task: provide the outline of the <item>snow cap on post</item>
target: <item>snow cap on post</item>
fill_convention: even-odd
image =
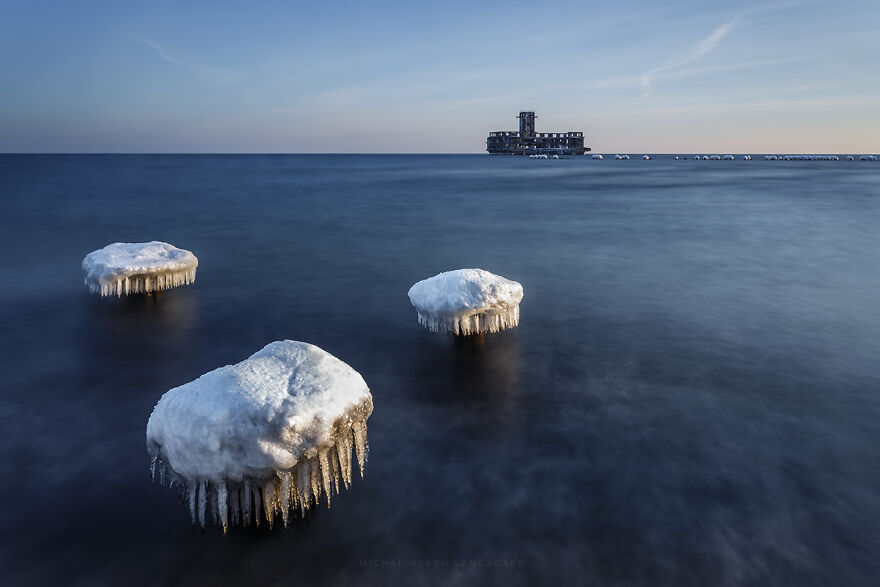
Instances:
[[[194,283],[198,259],[191,251],[180,249],[166,242],[152,241],[144,243],[114,243],[90,253],[83,259],[82,268],[85,274],[85,283],[93,293],[98,293],[102,296],[148,293]]]
[[[152,458],[152,471],[188,487],[191,515],[204,525],[206,503],[210,503],[225,531],[229,525],[268,522],[270,526],[278,513],[287,525],[291,508],[303,514],[324,495],[329,508],[332,487],[338,495],[342,483],[350,486],[353,448],[363,477],[367,453],[367,420],[373,409],[371,394],[362,377],[350,366],[315,345],[287,340],[273,342],[240,363],[219,368],[164,394],[155,407],[146,427],[147,448]]]
[[[519,305],[523,297],[523,289],[521,284],[481,269],[472,268],[444,272],[414,284],[408,292],[409,299],[418,312],[419,323],[434,332],[462,335],[489,333],[516,327],[519,321]]]

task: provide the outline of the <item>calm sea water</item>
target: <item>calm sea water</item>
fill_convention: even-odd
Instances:
[[[489,156],[4,156],[0,158],[0,242],[3,252],[0,424],[0,570],[3,584],[326,584],[369,585],[462,584],[753,585],[875,585],[880,565],[880,164],[856,162],[539,161]],[[369,422],[371,453],[366,476],[326,508],[286,530],[195,531],[175,492],[150,484],[144,425],[161,393],[219,366],[240,361],[270,341],[286,338],[314,342],[360,370],[373,392],[375,410]],[[431,335],[420,328],[406,295],[409,285],[441,270],[478,266],[519,281],[525,290],[520,328],[478,341]],[[160,302],[99,300],[81,284],[82,256],[112,241],[167,240],[200,256],[197,283],[166,294]]]

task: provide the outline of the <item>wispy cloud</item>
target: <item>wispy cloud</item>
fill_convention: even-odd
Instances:
[[[183,67],[183,65],[179,60],[168,53],[163,46],[148,39],[137,37],[133,35],[129,35],[129,38],[134,42],[145,45],[153,49],[157,56],[164,61]]]
[[[744,10],[737,16],[725,22],[713,30],[689,50],[688,56],[668,64],[645,71],[638,78],[643,91],[643,96],[648,96],[653,93],[655,80],[660,77],[671,77],[684,67],[702,59],[712,52],[728,35],[734,29],[746,21],[782,12],[794,10],[801,10],[807,7],[823,4],[829,4],[831,0],[785,0],[751,7]]]
[[[653,86],[654,78],[659,74],[677,69],[700,60],[715,49],[721,42],[740,22],[740,16],[726,22],[714,29],[711,33],[696,44],[689,52],[689,56],[675,62],[662,66],[651,69],[642,73],[640,77],[640,82],[644,92],[644,96],[649,96],[653,91]]]
[[[152,49],[158,58],[193,74],[213,82],[223,84],[229,84],[241,81],[241,75],[236,71],[220,67],[200,65],[183,60],[175,56],[162,45],[149,39],[133,35],[128,35],[133,42],[146,46]]]
[[[718,65],[699,65],[691,67],[677,67],[654,73],[652,81],[678,79],[703,75],[709,75],[740,70],[758,69],[811,61],[815,59],[813,54],[775,59],[762,59]],[[643,77],[639,75],[630,75],[596,80],[589,86],[592,91],[629,89],[642,84]]]

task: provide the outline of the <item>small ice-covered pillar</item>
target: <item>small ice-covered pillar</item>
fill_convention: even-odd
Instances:
[[[190,251],[178,248],[168,243],[157,241],[143,243],[114,243],[90,253],[83,259],[82,266],[85,276],[85,283],[92,291],[103,296],[158,292],[182,285],[194,283],[198,261],[197,257]]]
[[[270,525],[280,518],[286,525],[291,515],[304,514],[324,496],[329,508],[332,482],[338,493],[340,475],[350,485],[353,447],[362,477],[367,456],[366,421],[373,409],[371,394],[361,375],[344,362],[314,345],[287,340],[273,342],[240,363],[219,368],[164,394],[154,408],[147,425],[147,449],[160,472],[167,468],[170,479],[189,488],[192,518],[203,525],[206,491],[225,532],[230,524],[260,524],[262,518]]]
[[[408,292],[409,299],[418,312],[418,322],[432,332],[451,333],[462,335],[489,333],[516,327],[519,321],[519,305],[523,297],[523,289],[521,284],[481,269],[472,268],[444,272],[414,284]]]

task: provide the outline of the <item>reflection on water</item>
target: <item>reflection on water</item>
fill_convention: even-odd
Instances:
[[[184,352],[190,349],[193,342],[194,330],[198,317],[198,296],[191,286],[178,288],[156,295],[137,295],[103,298],[92,296],[83,300],[83,311],[88,317],[90,341],[98,352],[118,353],[123,355],[134,353],[146,346],[171,352]]]
[[[519,380],[520,364],[518,338],[515,330],[501,333],[463,337],[451,336],[426,335],[416,377],[418,381],[431,380],[433,385],[419,394],[425,401],[429,401],[450,412],[454,418],[459,413],[471,414],[461,420],[470,426],[469,434],[488,435],[498,435],[504,431],[509,432],[518,414],[521,392]]]
[[[875,169],[849,165],[764,166],[751,162],[686,167],[658,159],[623,166],[571,159],[540,166],[511,157],[0,157],[0,244],[10,251],[0,308],[8,326],[0,343],[4,388],[0,398],[0,497],[1,561],[4,583],[191,584],[225,583],[402,585],[444,583],[677,585],[873,584],[880,568],[880,453],[876,449],[880,423],[880,314],[876,310],[880,279],[880,210]],[[287,529],[195,532],[174,493],[150,484],[145,441],[146,420],[161,394],[219,366],[238,362],[271,341],[286,338],[318,344],[362,373],[374,396],[369,467],[344,495]],[[511,277],[526,288],[519,328],[483,338],[430,335],[420,326],[405,294],[413,283],[443,270],[477,266]],[[158,238],[191,249],[201,258],[196,284],[166,292],[161,298],[98,299],[84,288],[78,266],[84,254],[112,241]]]
[[[463,337],[450,337],[451,355],[451,368],[454,378],[453,387],[457,393],[465,397],[472,397],[493,404],[506,405],[515,400],[519,392],[519,369],[520,361],[517,338],[514,333],[508,332],[492,335],[482,335]]]

